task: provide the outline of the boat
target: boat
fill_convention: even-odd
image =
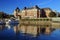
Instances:
[[[11,18],[11,20],[10,18],[8,22],[9,24],[10,25],[15,25],[19,24],[19,20],[15,19],[16,18]]]
[[[9,23],[10,25],[14,24],[13,25],[19,24],[19,21],[17,20],[10,20]]]
[[[7,25],[15,25],[19,24],[19,20],[15,18],[9,18],[11,19],[6,19],[6,21],[5,21]]]
[[[0,25],[5,25],[6,24],[4,19],[0,20]]]

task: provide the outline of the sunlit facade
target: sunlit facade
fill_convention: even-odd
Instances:
[[[15,11],[14,9],[14,16],[16,17],[20,16],[22,18],[35,18],[46,17],[50,17],[48,16],[49,14],[52,10],[49,9],[51,8],[42,8],[42,9],[37,6],[32,7],[28,8],[26,7],[22,10],[21,10],[18,8],[17,7]]]

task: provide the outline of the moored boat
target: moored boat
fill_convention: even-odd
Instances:
[[[19,24],[19,21],[17,20],[10,20],[9,23],[10,25],[14,25]]]
[[[4,19],[0,20],[0,25],[5,25],[6,24]]]
[[[16,18],[12,18],[8,20],[9,25],[14,25],[19,24],[19,20],[16,19]]]

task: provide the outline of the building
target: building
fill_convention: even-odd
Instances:
[[[53,11],[49,8],[43,8],[44,11],[46,16],[49,17],[49,13]]]
[[[49,9],[51,8],[42,8],[42,9],[37,6],[37,5],[33,7],[28,8],[26,7],[23,8],[25,9],[21,10],[17,7],[14,12],[14,16],[17,17],[19,16],[21,18],[35,18],[46,17],[50,17],[48,16],[49,14],[52,10]]]

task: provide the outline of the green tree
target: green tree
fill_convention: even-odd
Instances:
[[[3,17],[4,12],[0,12],[0,18],[4,18]]]
[[[54,12],[50,12],[49,15],[49,17],[56,17],[56,13]]]
[[[9,18],[9,15],[7,13],[1,12],[0,13],[0,18],[3,18],[1,19],[5,18]]]
[[[9,15],[10,18],[15,16],[13,15]]]

